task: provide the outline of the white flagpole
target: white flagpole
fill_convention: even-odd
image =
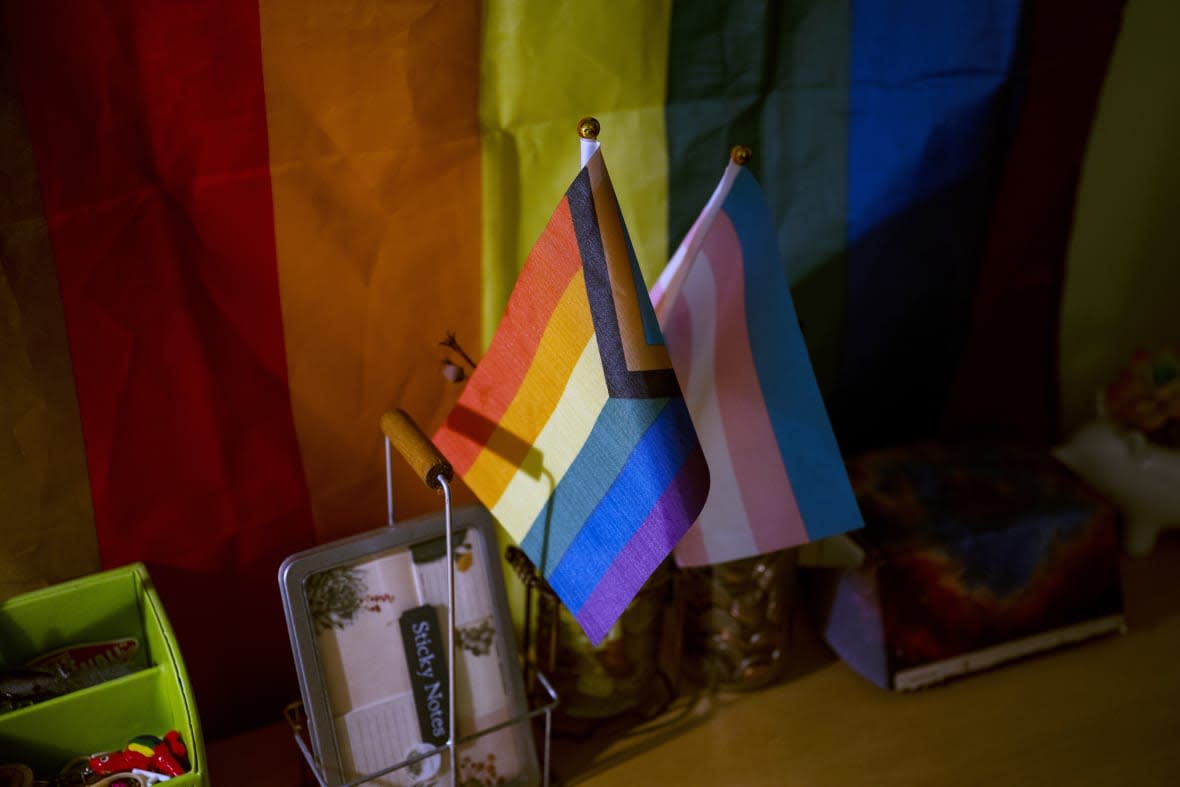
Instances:
[[[720,181],[701,213],[676,251],[650,289],[650,296],[658,318],[664,318],[664,312],[674,300],[691,266],[691,261],[695,259],[702,243],[728,195],[739,172],[751,157],[751,149],[738,144],[731,151],[730,159]]]

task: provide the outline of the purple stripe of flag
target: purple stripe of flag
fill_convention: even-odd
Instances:
[[[593,589],[634,536],[636,531],[659,504],[689,456],[699,445],[694,434],[690,436],[691,420],[683,399],[667,399],[658,417],[647,430],[615,477],[612,484],[586,519],[554,569],[546,578],[570,611],[577,614]],[[608,407],[629,409],[649,407],[653,400],[610,399]],[[691,525],[692,516],[678,521],[668,520],[669,527],[676,527],[675,537],[677,541]],[[568,472],[554,494],[558,496],[569,481]]]
[[[676,544],[681,532],[680,523],[691,520],[703,503],[708,491],[708,470],[699,443],[694,448],[649,515],[606,571],[575,616],[591,641],[597,643],[603,639],[647,580]]]

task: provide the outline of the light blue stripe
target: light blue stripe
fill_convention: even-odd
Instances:
[[[546,578],[570,611],[576,615],[604,575],[657,505],[697,443],[683,398],[669,399],[655,424],[644,435],[613,484],[581,528],[555,569]],[[617,400],[622,405],[631,405],[634,400]],[[692,522],[684,522],[685,531]]]
[[[635,399],[629,400],[609,398],[605,404],[584,444],[527,532],[520,546],[543,574],[551,572],[561,559],[580,528],[611,487],[636,445],[656,419],[667,399]]]
[[[813,540],[849,530],[863,525],[808,354],[778,252],[772,216],[759,186],[748,170],[741,171],[723,207],[735,229],[742,249],[747,326],[754,363],[775,435],[807,533]]]

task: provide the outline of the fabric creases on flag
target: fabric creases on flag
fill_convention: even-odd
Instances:
[[[493,339],[457,404],[432,439],[470,488],[528,555],[594,643],[600,643],[647,579],[681,539],[702,507],[709,487],[705,460],[675,376],[600,149],[595,150],[556,208],[525,263]]]
[[[652,299],[709,467],[711,482],[708,498],[694,526],[674,550],[681,566],[703,565],[740,559],[794,546],[861,527],[863,523],[817,383],[778,252],[772,213],[753,174],[731,162],[713,195],[652,289]]]

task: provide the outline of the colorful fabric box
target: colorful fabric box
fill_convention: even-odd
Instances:
[[[1123,628],[1117,511],[1045,450],[1011,445],[950,445],[927,442],[855,456],[846,463],[867,526],[850,535],[865,555],[856,568],[819,568],[803,571],[804,592],[827,643],[857,672],[882,687],[900,690],[919,688],[1018,657]]]

